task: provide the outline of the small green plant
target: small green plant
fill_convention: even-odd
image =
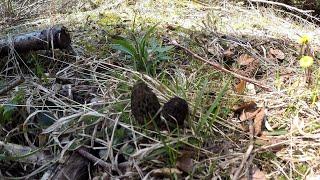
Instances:
[[[24,95],[23,91],[18,91],[14,97],[7,103],[9,104],[1,105],[0,106],[0,124],[4,124],[9,121],[12,120],[14,113],[17,109],[18,108],[14,105],[20,104],[24,99]]]
[[[32,52],[25,57],[28,59],[27,63],[30,69],[31,69],[35,76],[36,76],[42,81],[46,83],[48,82],[48,78],[46,74],[45,73],[45,68],[46,70],[45,64],[39,57],[37,54]]]
[[[155,25],[148,29],[141,38],[137,37],[133,31],[131,39],[127,38],[119,37],[113,41],[113,48],[119,50],[128,54],[134,63],[135,70],[145,72],[150,75],[155,75],[157,66],[161,61],[168,60],[170,57],[166,53],[174,47],[172,46],[164,46],[155,39],[157,38],[150,38],[155,29],[157,25]]]
[[[313,81],[314,85],[314,89],[313,87],[311,98],[312,104],[314,104],[317,102],[318,98],[319,88],[319,83],[320,71],[318,68],[318,73],[316,73],[314,81],[312,78],[312,70],[313,72],[312,66],[314,63],[314,59],[312,51],[310,47],[311,37],[308,35],[302,35],[299,39],[300,49],[300,53],[301,57],[299,61],[300,66],[303,68],[305,75],[305,79],[306,83],[310,86]],[[315,54],[315,58],[318,58],[318,56],[319,55]]]
[[[300,50],[300,57],[301,55],[299,62],[300,66],[304,69],[306,78],[306,82],[307,82],[309,86],[311,82],[311,77],[312,71],[311,67],[313,63],[313,57],[309,54],[311,54],[311,50],[310,45],[311,37],[308,35],[303,35],[299,38]]]
[[[319,99],[318,95],[319,95],[320,79],[320,69],[318,69],[318,70],[315,81],[315,87],[313,89],[312,96],[311,100],[312,98],[312,104],[315,104]]]

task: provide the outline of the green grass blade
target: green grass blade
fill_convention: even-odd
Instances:
[[[230,81],[228,80],[223,86],[222,90],[220,91],[218,95],[215,99],[213,103],[211,105],[209,109],[206,113],[204,117],[200,119],[198,126],[198,128],[196,129],[200,130],[204,127],[203,126],[207,121],[209,117],[214,111],[218,106],[220,103],[223,96],[224,96],[228,89]],[[215,118],[210,121],[211,123],[209,124],[213,123]]]
[[[147,43],[150,36],[152,34],[159,23],[156,24],[150,28],[148,30],[144,35],[140,41],[139,43],[140,47],[140,54],[144,56],[145,59],[149,58],[148,57],[148,53],[146,49],[148,45]]]
[[[199,105],[200,105],[201,102],[203,97],[204,91],[205,90],[208,83],[208,79],[206,77],[205,79],[202,84],[203,84],[201,89],[200,92],[196,98],[196,100],[193,112],[192,111],[192,116],[195,120],[196,109],[197,110]]]

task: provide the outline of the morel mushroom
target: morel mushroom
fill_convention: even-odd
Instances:
[[[162,110],[162,114],[170,128],[179,126],[181,129],[184,125],[184,122],[187,118],[189,111],[188,105],[186,101],[184,99],[177,97],[175,97],[171,99],[166,103],[165,103]]]
[[[151,123],[152,126],[153,125],[152,120],[153,119],[155,123],[159,126],[161,125],[160,121],[161,121],[160,117],[160,113],[157,114],[160,108],[160,104],[157,97],[147,85],[147,84],[142,81],[138,81],[134,86],[131,93],[131,110],[134,117],[137,122],[144,125],[147,123],[149,128]]]

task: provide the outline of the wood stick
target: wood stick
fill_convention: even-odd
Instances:
[[[179,44],[177,41],[173,40],[172,42],[171,40],[171,44],[182,49],[193,56],[197,59],[214,67],[216,70],[230,74],[239,79],[241,79],[245,81],[249,82],[258,86],[267,91],[272,92],[272,89],[269,87],[262,84],[257,81],[247,77],[241,75],[227,69],[226,69],[219,64],[220,63],[210,61],[201,57],[187,48]]]

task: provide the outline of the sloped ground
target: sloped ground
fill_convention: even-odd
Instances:
[[[300,46],[297,41],[302,34],[309,34],[312,38],[310,45],[314,57],[318,58],[319,27],[299,17],[271,7],[245,7],[240,3],[204,3],[184,1],[98,1],[90,3],[73,1],[63,4],[48,1],[41,4],[32,4],[25,10],[24,19],[16,19],[4,18],[0,24],[3,30],[0,35],[4,37],[19,32],[31,31],[44,28],[54,24],[62,24],[67,27],[72,35],[75,56],[56,50],[53,55],[47,52],[38,52],[20,57],[15,55],[1,59],[1,84],[5,84],[22,74],[25,78],[25,82],[1,97],[1,146],[6,147],[2,142],[6,142],[30,148],[44,156],[44,162],[36,164],[35,160],[26,162],[25,157],[15,154],[11,156],[1,150],[0,176],[6,177],[39,178],[52,167],[63,162],[64,157],[81,147],[85,147],[110,168],[105,170],[94,162],[88,168],[91,177],[102,177],[143,179],[168,177],[173,179],[188,178],[200,179],[223,178],[242,178],[251,175],[255,178],[262,177],[273,179],[296,179],[316,176],[319,171],[319,121],[320,117],[319,90],[319,64],[316,58],[311,70],[312,81],[307,84],[305,71],[299,66]],[[131,115],[130,106],[130,93],[133,83],[142,78],[154,91],[162,104],[175,95],[186,99],[190,109],[189,118],[185,129],[181,130],[156,132],[139,126]],[[212,62],[218,62],[228,69],[258,81],[262,84],[271,88],[270,92],[248,83],[241,82],[227,73],[223,73],[191,56],[180,48],[174,48],[167,52],[168,60],[161,60],[157,65],[156,74],[152,75],[136,71],[129,56],[113,48],[112,41],[115,37],[122,36],[132,40],[132,29],[135,37],[140,37],[152,26],[159,23],[154,34],[154,44],[165,47],[170,45],[170,40],[177,40],[180,44]],[[49,121],[46,114],[56,119],[55,123]],[[257,131],[262,130],[253,137],[252,127]],[[248,106],[249,101],[258,107]],[[157,58],[150,56],[151,61]]]

